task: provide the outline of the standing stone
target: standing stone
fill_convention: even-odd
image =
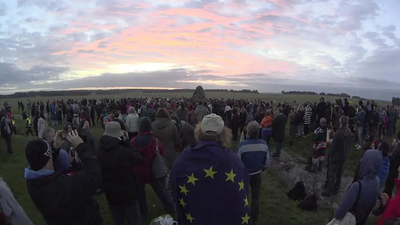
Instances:
[[[202,87],[203,86],[198,86],[195,91],[194,90],[193,96],[192,98],[196,101],[200,101],[205,100],[205,93]]]

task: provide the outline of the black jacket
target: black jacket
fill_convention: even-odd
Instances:
[[[135,150],[132,143],[128,141],[123,142],[118,138],[107,136],[102,136],[100,140],[100,147],[98,151],[98,158],[103,174],[103,186],[107,200],[108,200],[109,204],[117,206],[126,206],[133,205],[137,200],[137,195],[135,186],[136,184],[136,178],[133,172],[132,168],[141,164],[142,160],[142,157],[139,151]]]
[[[27,186],[28,192],[32,200],[45,219],[47,225],[102,225],[102,220],[97,203],[93,198],[93,195],[100,186],[102,181],[101,172],[96,156],[91,149],[84,144],[82,144],[75,148],[83,164],[82,170],[70,175],[64,174],[60,171],[48,176],[27,180]]]

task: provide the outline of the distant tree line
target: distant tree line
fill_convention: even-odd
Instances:
[[[359,96],[352,96],[348,94],[344,93],[337,94],[333,93],[327,93],[323,92],[319,93],[310,91],[284,91],[284,90],[280,93],[284,94],[297,95],[310,95],[327,96],[333,96],[345,98],[352,98],[363,99]]]
[[[136,92],[149,93],[171,93],[194,92],[196,89],[171,89],[173,90],[165,89],[145,89],[147,90],[141,89],[113,89],[111,90],[74,90],[52,91],[39,91],[21,92],[17,92],[13,94],[7,95],[0,95],[0,99],[5,98],[30,98],[38,96],[47,97],[51,97],[76,96],[80,96],[84,97],[91,94],[104,95],[118,95],[116,94],[122,95],[128,93]],[[248,93],[259,93],[258,90],[245,90],[247,89],[239,90],[217,89],[206,89],[205,92],[225,92]]]
[[[392,104],[396,106],[400,106],[400,98],[393,97],[392,100]]]

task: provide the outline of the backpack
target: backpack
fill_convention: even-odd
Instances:
[[[304,198],[298,206],[300,208],[303,210],[312,211],[317,209],[317,198],[315,194],[309,194]]]
[[[301,180],[294,185],[294,186],[287,194],[288,197],[293,200],[302,200],[306,197],[306,193],[304,184]]]

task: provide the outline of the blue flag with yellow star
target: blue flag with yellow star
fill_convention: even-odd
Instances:
[[[229,150],[224,148],[218,142],[199,142],[197,146],[187,148],[182,152],[173,165],[170,174],[170,181],[173,192],[174,199],[177,205],[178,225],[220,225],[224,224],[235,225],[251,224],[249,201],[248,195],[249,179],[249,175],[246,168],[237,156]]]

